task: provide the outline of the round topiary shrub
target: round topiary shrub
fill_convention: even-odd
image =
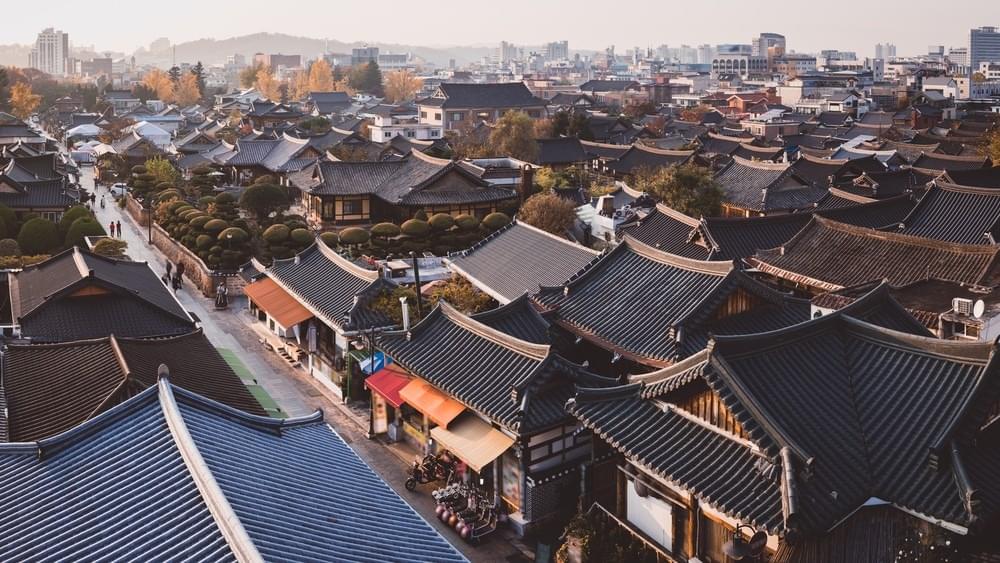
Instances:
[[[173,214],[177,214],[181,208],[186,207],[191,207],[186,201],[180,200],[172,202],[168,205],[167,210]]]
[[[199,249],[207,249],[213,244],[214,240],[210,235],[203,234],[198,236],[195,240],[195,246]]]
[[[248,232],[248,234],[251,230],[249,224],[245,219],[241,218],[237,218],[231,222],[232,227],[236,227]]]
[[[370,240],[370,236],[367,230],[356,227],[353,227],[342,230],[339,234],[339,239],[342,245],[358,245],[366,243]]]
[[[476,230],[480,225],[480,220],[475,216],[467,214],[462,214],[455,217],[455,223],[460,230],[467,231]]]
[[[191,228],[196,229],[203,229],[209,221],[213,220],[210,216],[202,214],[190,219],[188,223]]]
[[[428,217],[427,212],[421,209],[417,211],[414,215],[413,219],[414,219],[422,221],[428,221]]]
[[[215,204],[231,204],[236,202],[236,197],[226,191],[215,196]]]
[[[320,238],[324,244],[331,248],[336,248],[339,243],[339,238],[336,232],[324,232],[320,234]]]
[[[300,246],[311,244],[314,240],[314,237],[311,232],[304,228],[295,228],[290,233],[290,238],[292,242]]]
[[[445,231],[454,227],[456,223],[454,218],[450,214],[444,213],[439,213],[432,216],[429,221],[430,226],[436,231]]]
[[[236,227],[231,227],[221,231],[217,237],[219,241],[223,241],[234,244],[241,244],[247,242],[249,239],[249,234],[243,229]]]
[[[282,222],[292,230],[301,229],[307,229],[308,225],[304,222],[300,220],[296,219],[292,219]]]
[[[205,224],[203,228],[207,233],[212,234],[216,234],[221,232],[229,227],[228,223],[226,221],[219,219],[212,219]]]
[[[86,247],[85,237],[92,236],[104,236],[106,233],[103,227],[93,217],[82,217],[74,221],[67,231],[65,242],[66,247],[78,246],[82,247]]]
[[[24,255],[31,255],[46,254],[58,248],[61,242],[57,225],[49,220],[35,217],[25,222],[18,235],[17,241]]]
[[[269,245],[279,244],[285,242],[289,238],[291,230],[286,225],[280,224],[276,224],[269,227],[263,232],[262,237]]]
[[[370,231],[371,236],[375,238],[392,238],[398,236],[401,232],[400,227],[392,223],[384,222],[383,223],[379,223],[373,226]]]
[[[160,202],[165,202],[174,199],[179,199],[183,196],[178,189],[174,188],[169,188],[171,189],[166,189],[158,193],[155,198],[155,201]]]
[[[18,220],[15,212],[8,206],[0,204],[0,220],[4,227],[4,235],[8,237],[12,237],[16,236],[18,227]]]
[[[58,225],[59,232],[61,236],[65,237],[70,227],[77,219],[91,217],[91,214],[89,210],[82,206],[74,206],[65,211]]]
[[[400,228],[402,234],[416,238],[422,238],[427,236],[430,232],[431,228],[428,222],[417,219],[412,219],[403,223]]]
[[[22,253],[16,240],[9,238],[0,240],[0,256],[18,256]]]
[[[216,203],[216,198],[213,196],[207,195],[209,196],[203,196],[198,199],[198,207],[204,209],[208,208],[209,205]]]
[[[482,226],[491,231],[495,231],[505,226],[511,222],[510,217],[502,213],[496,212],[488,215],[482,220]]]
[[[205,214],[202,211],[194,208],[184,210],[177,213],[178,217],[185,221],[190,221],[194,217]]]

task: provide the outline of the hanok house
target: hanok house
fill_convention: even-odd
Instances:
[[[518,195],[514,190],[494,186],[455,161],[435,158],[414,150],[403,160],[383,162],[334,162],[322,161],[290,178],[292,185],[300,190],[307,217],[310,222],[324,226],[376,223],[382,221],[401,222],[411,218],[421,209],[429,213],[470,214],[481,218],[500,209],[516,206]]]
[[[645,170],[652,170],[665,167],[682,165],[690,161],[696,151],[691,150],[668,150],[647,146],[641,143],[635,143],[617,159],[607,162],[606,170],[616,178],[622,178],[631,177]]]
[[[236,141],[234,151],[219,159],[230,172],[231,181],[241,184],[248,184],[265,175],[272,175],[283,179],[289,174],[301,171],[325,156],[326,146],[322,146],[313,138],[300,139],[283,132],[278,139],[240,139]]]
[[[595,445],[596,455],[609,448],[616,456],[589,469],[591,498],[618,516],[632,533],[656,544],[668,560],[730,561],[723,545],[737,535],[766,534],[762,559],[784,563],[886,561],[944,553],[942,560],[971,561],[1000,549],[995,532],[1000,521],[1000,482],[993,476],[1000,461],[996,430],[1000,388],[995,343],[954,343],[930,338],[897,306],[878,308],[877,316],[917,328],[917,334],[889,329],[857,317],[851,308],[782,330],[755,335],[715,337],[705,351],[674,367],[632,378],[628,385],[598,390],[580,389],[567,407],[605,446]]]
[[[522,535],[553,516],[566,515],[577,495],[579,463],[591,455],[588,441],[562,407],[572,393],[574,384],[602,386],[613,382],[589,373],[557,356],[547,345],[524,341],[480,322],[441,302],[430,314],[414,326],[401,331],[385,332],[378,337],[378,347],[414,377],[399,392],[401,434],[421,448],[450,451],[465,464],[464,478],[493,491],[496,501],[508,515],[508,520]]]
[[[267,127],[296,121],[302,118],[304,115],[301,111],[287,104],[265,100],[256,100],[250,102],[249,108],[245,113],[245,118],[251,123],[253,127],[258,129]]]
[[[358,396],[361,391],[361,381],[348,361],[355,340],[365,349],[367,331],[389,327],[394,324],[385,315],[369,307],[370,301],[394,285],[380,276],[379,272],[365,269],[344,258],[321,242],[317,242],[292,258],[275,261],[266,269],[258,265],[245,289],[251,311],[273,336],[272,340],[292,358],[305,360],[307,371],[340,397]]]
[[[533,95],[523,82],[481,84],[469,83],[442,83],[432,96],[416,101],[420,123],[440,126],[447,132],[482,121],[493,122],[509,111],[521,111],[536,120],[547,116],[547,101]]]
[[[941,173],[947,170],[973,170],[992,167],[992,162],[988,156],[955,156],[939,153],[926,154],[923,154],[912,163],[913,168],[930,173]]]
[[[158,365],[166,363],[173,364],[172,379],[176,384],[233,408],[260,416],[268,415],[238,376],[200,330],[185,335],[160,339],[135,339],[112,336],[96,339],[49,344],[7,344],[4,360],[4,385],[7,431],[4,441],[27,442],[48,438],[69,430],[113,407],[145,389],[156,385]]]
[[[807,225],[813,214],[860,227],[879,228],[898,223],[911,211],[916,203],[914,198],[904,194],[892,198],[840,207],[761,217],[704,217],[699,220],[684,215],[668,207],[661,205],[640,220],[623,227],[620,232],[648,245],[670,253],[700,260],[736,260],[738,264],[758,251],[778,247],[786,242]]]
[[[997,284],[1000,245],[950,243],[926,238],[853,226],[814,215],[803,229],[780,247],[759,251],[747,260],[750,265],[771,278],[776,285],[793,289],[802,294],[811,296],[884,279],[896,287],[931,278],[941,279],[971,285],[990,287]]]
[[[737,216],[749,217],[756,215],[767,215],[788,213],[812,207],[828,194],[825,186],[818,186],[801,177],[790,164],[753,161],[734,156],[731,162],[714,176],[723,192],[723,214],[730,217]]]
[[[47,142],[46,138],[30,127],[27,123],[8,113],[0,112],[0,148],[18,145],[22,145],[31,149],[37,152],[43,152],[46,150]]]
[[[43,155],[15,158],[11,158],[0,172],[0,204],[7,206],[21,217],[29,213],[34,213],[41,217],[57,222],[67,209],[79,203],[81,195],[78,189],[72,187],[67,176],[58,170],[58,154],[48,153]]]
[[[469,249],[451,254],[446,261],[449,269],[468,280],[479,289],[501,303],[511,302],[527,293],[535,293],[543,286],[553,286],[561,283],[581,270],[600,253],[522,222],[516,221],[495,232]]]
[[[6,282],[9,293],[9,307],[4,307],[3,333],[37,342],[56,342],[105,337],[109,335],[144,338],[173,336],[188,333],[196,328],[195,321],[146,263],[111,259],[74,247],[35,265],[28,266],[21,270],[8,272]]]
[[[601,373],[626,373],[671,365],[703,349],[710,334],[741,334],[779,328],[808,319],[808,304],[768,288],[735,269],[733,262],[705,262],[668,254],[626,236],[623,241],[559,286],[543,288],[533,299],[549,313],[551,322],[561,330],[560,339],[566,357],[579,363],[586,361]]]
[[[1000,240],[1000,191],[995,188],[982,188],[962,186],[947,183],[943,181],[934,181],[920,201],[907,216],[896,226],[901,233],[948,242],[967,244],[997,244]]]
[[[44,440],[0,445],[0,488],[5,492],[0,502],[1,559],[11,561],[39,560],[57,554],[70,560],[89,561],[105,559],[264,561],[359,560],[418,562],[422,561],[463,562],[464,558],[357,456],[317,411],[314,415],[286,420],[250,415],[173,385],[163,365],[164,376],[148,388],[68,432]]]

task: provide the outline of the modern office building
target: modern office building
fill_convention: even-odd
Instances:
[[[569,56],[568,41],[563,40],[546,43],[543,48],[543,53],[546,59],[551,61],[560,60],[568,60]]]
[[[978,68],[981,62],[1000,62],[1000,32],[997,27],[983,27],[970,30],[970,35],[968,53],[968,64],[970,68]]]
[[[34,46],[29,56],[28,66],[54,76],[65,76],[68,70],[69,52],[69,35],[61,31],[57,31],[52,28],[48,28],[39,33]]]

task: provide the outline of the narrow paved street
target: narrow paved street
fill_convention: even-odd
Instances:
[[[232,350],[250,370],[258,382],[289,416],[300,416],[322,409],[326,421],[354,450],[368,464],[403,498],[471,561],[494,562],[529,561],[509,538],[498,532],[477,547],[461,541],[455,532],[441,523],[434,515],[435,504],[430,496],[431,485],[420,486],[415,492],[405,491],[406,468],[404,462],[392,451],[378,442],[366,438],[364,429],[346,413],[344,408],[304,371],[292,368],[277,355],[264,349],[257,339],[258,335],[251,326],[254,320],[247,310],[245,298],[233,299],[228,311],[215,311],[210,299],[206,299],[188,281],[176,295],[184,307],[198,317],[207,337],[216,347]],[[128,244],[127,252],[132,260],[148,262],[157,274],[164,274],[166,261],[157,249],[149,245],[146,230],[136,224],[126,212],[115,204],[105,188],[97,194],[99,202],[102,192],[105,197],[105,209],[95,208],[96,215],[107,231],[110,221],[121,221],[123,238]],[[93,190],[93,169],[85,168],[80,182],[88,190]],[[331,479],[340,478],[332,474]]]

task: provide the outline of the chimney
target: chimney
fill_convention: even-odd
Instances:
[[[535,193],[534,185],[533,183],[534,169],[529,165],[527,164],[521,167],[521,177],[520,194],[522,203]]]
[[[402,328],[404,331],[408,331],[410,326],[409,310],[409,306],[407,302],[407,298],[405,296],[399,298],[401,304],[402,316]]]
[[[300,265],[300,258],[299,254],[296,254],[294,257],[294,264],[298,265],[299,263]]]

